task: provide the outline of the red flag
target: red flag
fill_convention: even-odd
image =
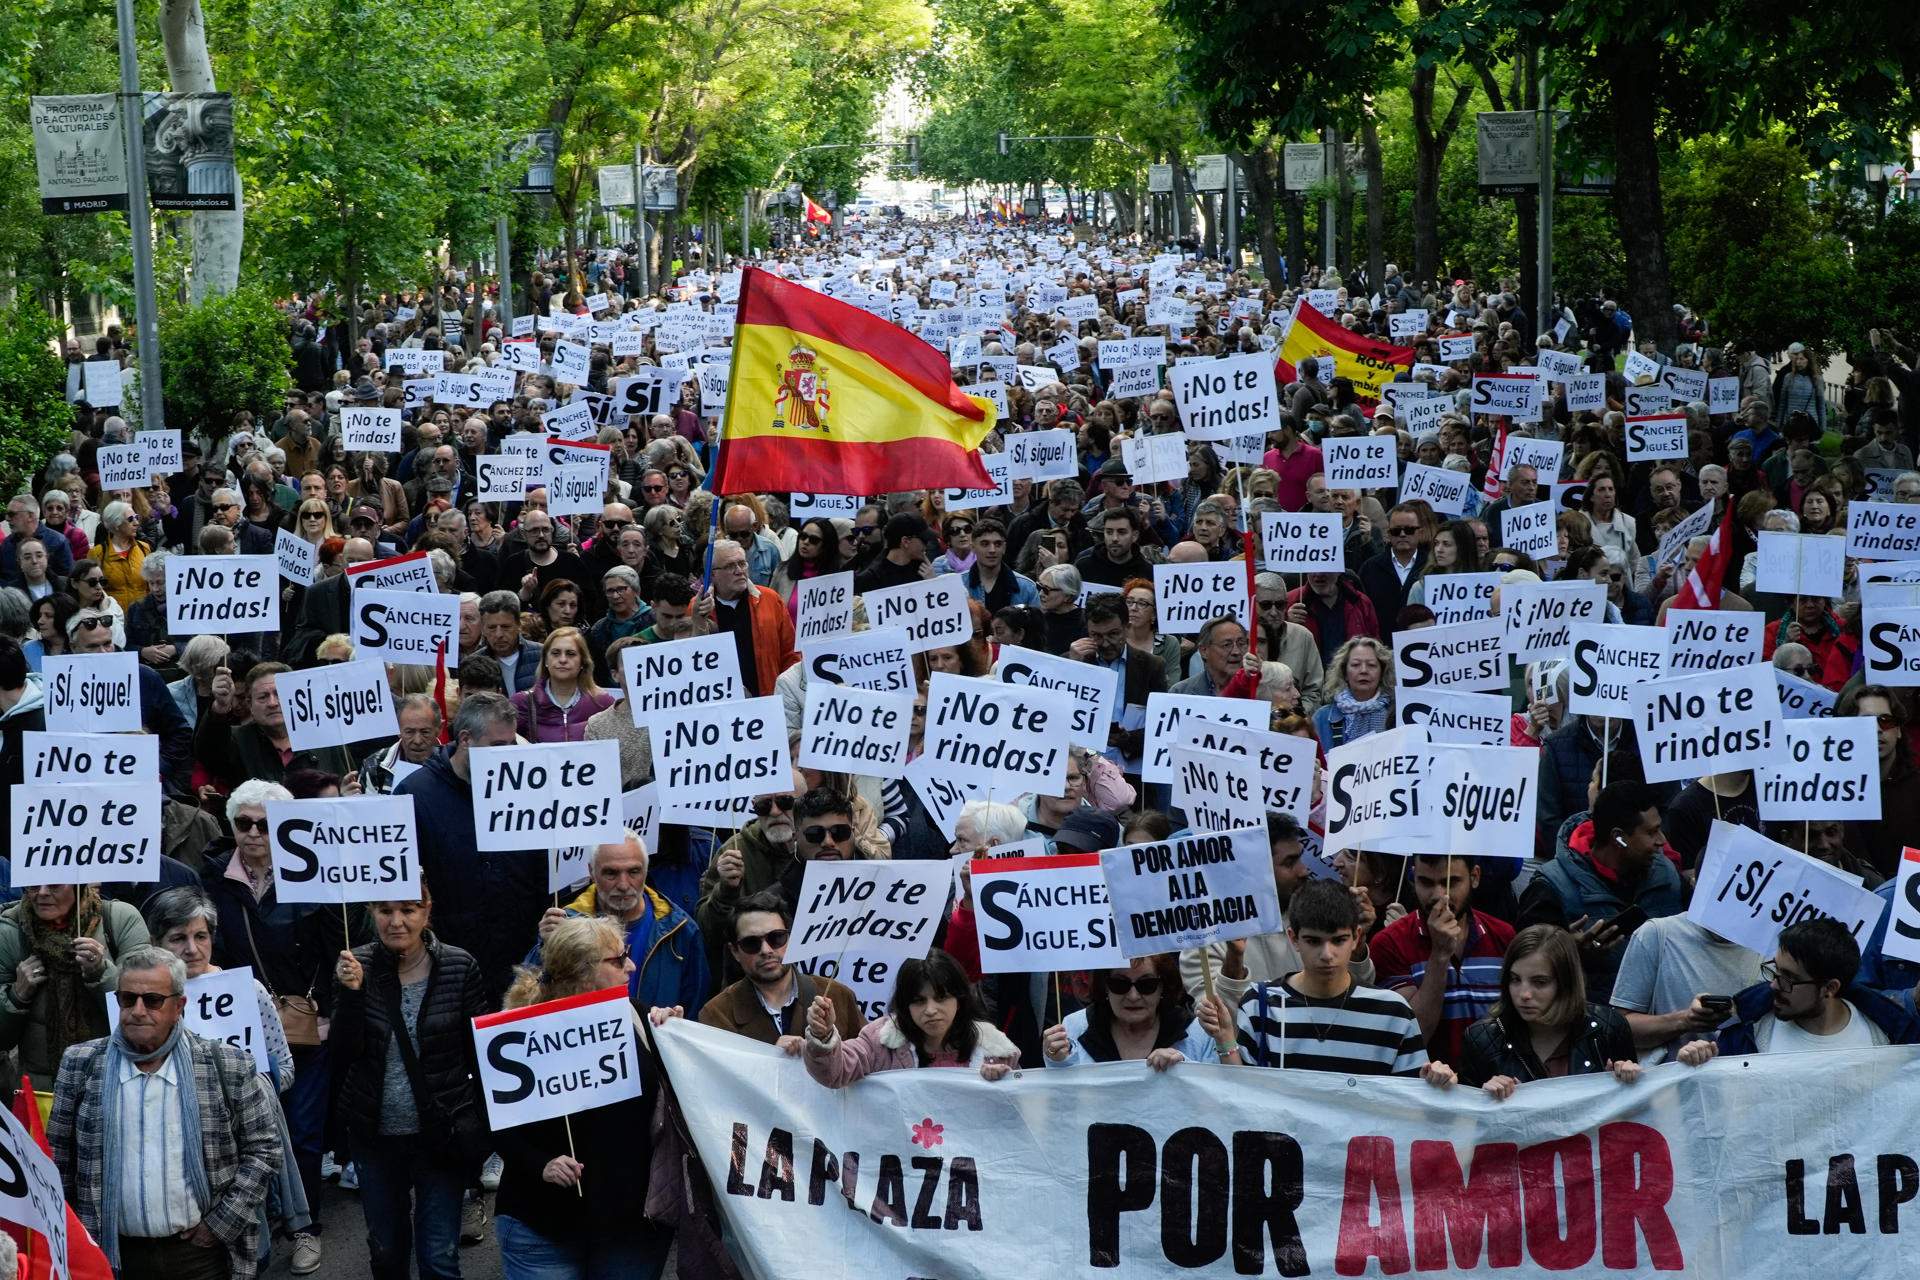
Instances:
[[[1497,501],[1504,492],[1503,480],[1509,432],[1508,420],[1503,417],[1495,446],[1483,482],[1483,498],[1489,503]]]
[[[803,193],[803,199],[805,206],[805,220],[811,222],[832,222],[832,214]]]
[[[72,1280],[114,1280],[113,1272],[104,1254],[69,1205],[66,1209],[68,1245],[68,1269]],[[52,1280],[52,1258],[44,1236],[10,1222],[0,1224],[15,1241],[24,1264],[19,1272],[23,1280]],[[30,1078],[23,1075],[13,1103],[13,1113],[43,1151],[52,1157]]]
[[[1679,588],[1669,608],[1717,609],[1723,591],[1725,574],[1732,550],[1733,503],[1727,502],[1722,522],[1709,537],[1708,546]]]

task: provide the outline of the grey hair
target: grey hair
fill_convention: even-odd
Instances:
[[[163,947],[149,943],[130,948],[118,957],[118,970],[122,976],[130,972],[165,969],[169,975],[172,996],[183,995],[187,977],[185,964],[178,956]]]
[[[170,553],[162,549],[156,549],[148,554],[142,562],[141,573],[143,579],[152,582],[164,581],[166,564]]]
[[[1286,689],[1297,685],[1293,669],[1287,663],[1276,661],[1266,661],[1261,664],[1261,673],[1256,690],[1256,696],[1263,699],[1270,699]]]
[[[1242,625],[1234,614],[1228,613],[1215,616],[1203,623],[1195,637],[1196,647],[1205,648],[1211,644],[1213,632],[1221,626],[1229,624],[1237,626]]]
[[[14,504],[21,504],[37,517],[41,511],[41,503],[31,492],[25,492],[15,495],[9,502],[10,507]],[[63,491],[60,496],[65,499],[65,495]]]
[[[199,886],[183,886],[161,891],[147,901],[144,911],[148,932],[153,939],[163,939],[174,929],[186,926],[196,918],[205,920],[210,931],[218,930],[219,910]]]
[[[258,807],[264,809],[267,804],[290,801],[294,798],[289,790],[281,784],[255,778],[246,780],[236,786],[227,799],[225,813],[230,825],[243,807]]]
[[[1811,650],[1806,646],[1797,642],[1785,642],[1778,645],[1771,660],[1772,665],[1777,668],[1785,668],[1798,663],[1812,661],[1813,657]]]
[[[99,526],[110,531],[119,527],[132,517],[132,507],[123,501],[115,501],[107,504],[101,512],[99,518]]]
[[[512,703],[503,695],[489,691],[474,694],[462,699],[451,729],[452,738],[457,743],[463,735],[476,734],[487,727],[517,723],[517,713]]]
[[[1254,580],[1256,590],[1263,589],[1279,589],[1283,594],[1287,591],[1286,580],[1282,574],[1269,571],[1263,571],[1256,574]]]
[[[459,602],[463,607],[468,604],[479,606],[483,598],[479,593],[471,591],[464,591],[459,594]]]
[[[971,818],[976,831],[984,841],[994,844],[1014,844],[1024,838],[1027,824],[1025,816],[1020,808],[1009,803],[977,800],[966,803],[957,815],[957,819]]]
[[[23,635],[29,627],[31,619],[31,603],[24,591],[10,587],[0,587],[0,635],[15,637]]]
[[[510,613],[517,618],[521,611],[521,603],[517,594],[509,590],[501,589],[488,592],[480,598],[479,609],[482,616],[501,613]]]
[[[1082,590],[1083,584],[1081,574],[1075,566],[1063,563],[1052,566],[1041,572],[1038,585],[1053,587],[1077,598]]]
[[[1706,464],[1699,469],[1698,479],[1704,481],[1710,478],[1709,473],[1712,473],[1711,478],[1717,479],[1723,482],[1727,479],[1726,469],[1718,464]]]
[[[238,503],[240,499],[239,495],[235,489],[224,486],[215,490],[211,497],[212,503],[217,506],[227,503]]]
[[[408,693],[399,698],[395,705],[395,716],[405,711],[424,707],[434,712],[437,722],[440,712],[439,705],[430,693]]]
[[[71,499],[65,490],[56,488],[48,490],[38,501],[42,509],[47,506],[56,504],[63,505],[71,505]]]
[[[450,590],[456,581],[459,567],[451,555],[443,549],[437,547],[429,550],[428,557],[437,584],[442,592]]]
[[[628,565],[617,565],[603,573],[603,583],[608,580],[621,580],[638,592],[640,588],[639,574]]]
[[[192,677],[209,676],[229,658],[230,646],[222,636],[208,633],[194,636],[187,643],[181,657],[181,665]]]

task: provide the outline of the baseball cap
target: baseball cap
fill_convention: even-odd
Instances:
[[[1055,845],[1061,848],[1082,852],[1096,852],[1120,846],[1122,834],[1120,824],[1114,817],[1096,809],[1082,807],[1068,814],[1056,830]]]

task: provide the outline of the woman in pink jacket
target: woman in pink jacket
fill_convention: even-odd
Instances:
[[[512,696],[520,736],[531,743],[579,742],[585,739],[587,719],[615,703],[613,696],[601,690],[594,679],[592,658],[584,634],[575,627],[561,627],[549,634],[542,646],[540,664],[533,687]]]
[[[904,962],[887,1015],[868,1023],[855,1039],[843,1040],[836,1029],[833,1002],[821,995],[809,1007],[803,1059],[810,1074],[826,1087],[841,1088],[874,1072],[921,1067],[961,1067],[978,1070],[989,1081],[999,1080],[1019,1065],[1019,1051],[1012,1041],[986,1020],[979,997],[956,962],[943,951],[933,950],[926,959]]]

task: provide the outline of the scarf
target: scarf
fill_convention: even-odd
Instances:
[[[47,966],[47,980],[39,999],[46,1002],[48,1031],[55,1060],[67,1047],[106,1035],[107,1026],[104,1007],[99,996],[89,990],[73,953],[74,940],[91,935],[102,924],[102,909],[97,887],[87,886],[77,888],[75,904],[66,928],[55,927],[42,920],[27,902],[21,904],[19,917],[31,954],[39,956]]]
[[[1335,695],[1334,701],[1344,720],[1343,741],[1350,742],[1380,731],[1386,727],[1388,704],[1388,692],[1384,689],[1378,691],[1373,698],[1363,701],[1356,699],[1348,689],[1342,688]]]
[[[167,1040],[151,1051],[136,1050],[124,1037],[124,1028],[116,1027],[109,1039],[103,1067],[100,1217],[99,1242],[114,1270],[119,1269],[118,1240],[119,1191],[123,1143],[118,1132],[119,1106],[114,1094],[124,1067],[171,1057],[175,1071],[182,1132],[189,1140],[186,1163],[189,1182],[197,1207],[203,1212],[213,1199],[202,1152],[190,1143],[202,1131],[194,1065],[183,1022],[177,1022]]]

